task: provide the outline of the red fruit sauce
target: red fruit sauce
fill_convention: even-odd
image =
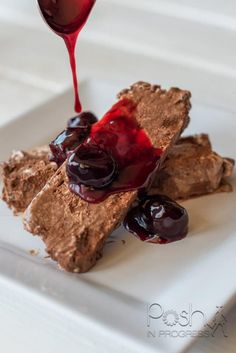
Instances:
[[[82,109],[79,97],[77,76],[76,72],[75,49],[76,44],[78,36],[80,32],[85,24],[90,13],[94,5],[96,0],[38,0],[39,6],[44,19],[53,31],[64,39],[65,43],[67,47],[70,59],[70,63],[73,77],[74,90],[75,96],[75,111],[79,113]]]
[[[70,190],[75,193],[88,202],[97,203],[102,201],[112,194],[120,192],[124,192],[139,189],[146,188],[152,180],[152,176],[156,172],[159,165],[159,161],[162,151],[158,148],[154,148],[150,140],[144,130],[140,128],[135,118],[135,113],[136,107],[133,102],[127,99],[123,99],[116,104],[105,115],[102,119],[92,126],[90,134],[85,143],[87,145],[95,145],[99,147],[110,154],[116,162],[118,172],[112,183],[108,186],[102,189],[93,189],[81,184],[75,183],[70,179]],[[69,158],[67,168],[69,167],[70,160]]]

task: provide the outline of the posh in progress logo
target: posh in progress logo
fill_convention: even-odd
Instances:
[[[158,303],[152,303],[147,306],[147,337],[151,338],[166,337],[192,337],[216,337],[217,335],[221,335],[226,338],[228,337],[227,332],[227,320],[222,306],[217,306],[213,317],[210,321],[202,310],[196,308],[191,304],[187,305],[183,310],[176,310],[172,308],[165,308]],[[197,327],[202,327],[202,329],[198,331]]]

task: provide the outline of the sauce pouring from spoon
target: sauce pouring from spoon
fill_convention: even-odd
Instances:
[[[75,99],[75,111],[79,114],[82,110],[82,108],[79,97],[78,83],[76,70],[75,49],[78,36],[85,24],[94,5],[97,0],[38,0],[39,7],[42,15],[44,19],[51,29],[58,35],[64,39],[69,55],[73,79]]]

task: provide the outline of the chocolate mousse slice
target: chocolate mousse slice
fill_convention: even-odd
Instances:
[[[35,195],[42,189],[48,179],[54,174],[57,169],[57,165],[53,162],[49,162],[48,155],[48,147],[40,147],[28,152],[20,151],[14,151],[9,160],[1,165],[3,182],[2,198],[14,212],[16,214],[24,212],[27,207],[30,203]]]
[[[175,200],[190,198],[218,192],[228,192],[232,191],[232,187],[227,179],[233,174],[234,162],[231,158],[224,158],[212,151],[211,143],[208,135],[204,134],[180,138],[170,151],[163,165],[162,169],[158,172],[151,188],[149,194],[153,195],[158,194],[164,194]],[[3,194],[3,199],[14,212],[16,214],[24,212],[32,200],[54,174],[57,169],[56,164],[49,161],[48,157],[50,150],[48,146],[35,148],[35,149],[29,152],[20,151],[14,152],[8,161],[3,164],[3,179],[4,183]]]
[[[160,193],[166,195],[175,200],[180,199],[185,199],[215,192],[228,192],[232,191],[232,186],[228,183],[226,178],[230,177],[232,175],[234,166],[234,160],[227,158],[223,158],[216,153],[212,151],[212,147],[210,141],[209,136],[205,134],[201,134],[199,135],[181,138],[170,151],[161,170],[157,174],[151,188],[150,193],[152,195]]]
[[[30,232],[36,235],[40,235],[46,245],[47,251],[52,258],[63,268],[72,272],[87,272],[101,256],[105,241],[112,231],[118,227],[124,218],[129,208],[137,196],[137,191],[116,193],[97,205],[85,201],[69,191],[65,162],[35,198],[25,212],[24,220],[25,228]],[[119,99],[128,99],[136,104],[135,117],[140,127],[144,129],[155,148],[161,148],[163,152],[159,163],[163,163],[169,151],[179,138],[182,132],[189,123],[190,93],[173,87],[168,91],[163,90],[158,86],[154,86],[140,81],[129,89],[123,91],[118,95]]]

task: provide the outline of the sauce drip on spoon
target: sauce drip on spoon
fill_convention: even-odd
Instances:
[[[77,113],[81,113],[82,108],[79,97],[78,82],[76,70],[75,49],[77,41],[78,36],[86,22],[91,11],[94,5],[96,0],[38,0],[39,5],[42,15],[46,22],[53,31],[64,39],[69,55],[73,79],[75,99],[75,110]]]

